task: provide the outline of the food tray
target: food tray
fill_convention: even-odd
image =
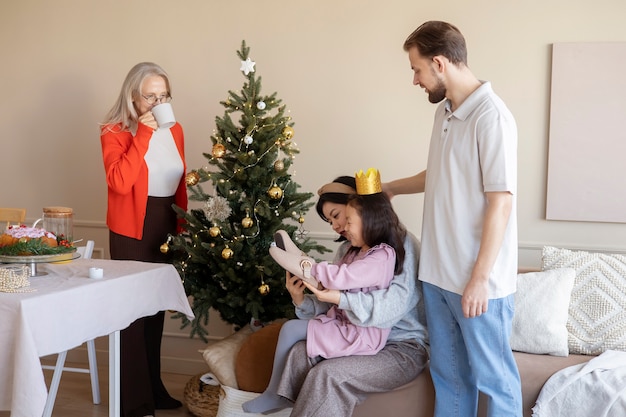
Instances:
[[[75,250],[72,252],[63,253],[59,254],[39,255],[12,256],[6,255],[0,255],[0,262],[5,263],[39,263],[58,262],[71,260],[79,258],[81,254],[77,254]]]

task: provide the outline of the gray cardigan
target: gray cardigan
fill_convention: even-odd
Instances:
[[[351,322],[356,325],[368,327],[392,328],[388,341],[408,341],[413,340],[428,349],[428,340],[422,290],[422,283],[417,279],[418,272],[420,243],[414,235],[407,231],[407,235],[404,243],[405,253],[403,272],[395,276],[388,288],[367,293],[361,292],[341,292],[339,307],[346,312]],[[299,318],[307,319],[326,312],[330,308],[329,304],[321,302],[313,295],[307,294],[302,304],[296,307],[296,313]],[[346,241],[338,250],[334,260],[340,260],[351,245]]]

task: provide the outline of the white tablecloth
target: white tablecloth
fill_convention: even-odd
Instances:
[[[137,318],[153,315],[159,311],[172,310],[182,312],[191,319],[193,315],[178,274],[172,265],[126,261],[118,261],[95,259],[81,259],[62,264],[40,264],[37,269],[49,275],[30,278],[32,292],[18,293],[0,293],[0,410],[11,409],[11,417],[41,417],[48,394],[39,357],[75,348],[84,342],[125,328]],[[88,279],[88,269],[93,266],[103,268],[104,279]]]

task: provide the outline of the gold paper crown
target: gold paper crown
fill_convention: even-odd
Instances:
[[[382,187],[381,183],[380,174],[378,170],[373,168],[369,168],[365,174],[361,170],[355,174],[356,188],[357,194],[362,195],[369,195],[378,193],[382,192]]]

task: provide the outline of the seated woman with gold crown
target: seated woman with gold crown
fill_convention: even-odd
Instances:
[[[341,177],[319,190],[318,212],[346,241],[339,250],[336,265],[325,262],[316,263],[301,252],[283,230],[275,235],[276,245],[269,250],[273,258],[287,270],[287,287],[296,306],[297,319],[285,323],[280,332],[270,383],[262,395],[244,404],[243,409],[248,412],[267,413],[296,405],[291,415],[351,415],[354,408],[368,393],[387,391],[411,381],[424,369],[428,356],[421,293],[416,275],[419,250],[417,240],[404,229],[382,189],[378,171],[370,169],[366,174],[359,172],[355,178]],[[305,285],[313,294],[304,295]],[[306,389],[306,395],[298,396],[301,389]]]

